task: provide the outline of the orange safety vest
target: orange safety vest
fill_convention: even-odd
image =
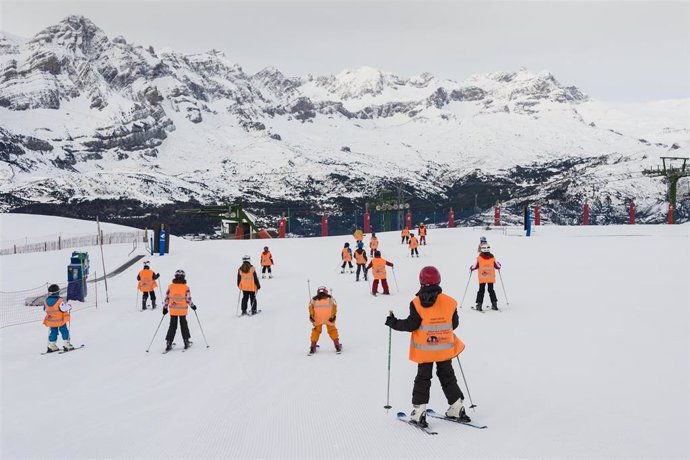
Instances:
[[[48,327],[58,327],[62,326],[67,323],[70,319],[70,315],[69,311],[65,312],[60,310],[60,306],[63,302],[62,298],[59,298],[53,306],[48,306],[47,302],[48,301],[44,300],[44,308],[46,313],[46,317],[44,319],[43,324]]]
[[[139,272],[139,277],[140,279],[138,285],[138,289],[142,292],[150,292],[154,290],[158,286],[156,282],[153,278],[155,273],[149,269],[144,269]]]
[[[335,304],[335,300],[331,297],[326,297],[326,298],[315,300],[312,299],[311,304],[313,308],[314,312],[313,316],[315,325],[332,324],[328,321],[333,315],[333,308]]]
[[[355,250],[355,255],[356,263],[361,265],[366,263],[366,254],[364,250],[357,250],[356,252]]]
[[[372,272],[374,276],[374,279],[387,279],[386,264],[386,260],[380,257],[376,257],[372,259]]]
[[[252,265],[247,273],[245,273],[240,270],[237,270],[241,278],[240,282],[239,289],[243,291],[256,291],[256,285],[254,281],[254,276],[255,270]]]
[[[427,231],[426,227],[422,226],[423,227],[419,227],[419,232],[420,236],[426,236],[427,232]]]
[[[410,230],[406,227],[402,230],[401,235],[406,237],[410,235]]]
[[[494,263],[496,258],[492,257],[487,259],[480,256],[477,257],[478,267],[478,277],[479,283],[495,283],[496,280]]]
[[[418,247],[418,241],[415,236],[412,236],[409,241],[409,245],[408,245],[410,249],[413,249]]]
[[[460,354],[466,346],[454,333],[452,323],[453,314],[456,310],[457,302],[451,296],[441,293],[432,307],[424,308],[421,304],[419,297],[415,297],[413,303],[417,312],[422,319],[422,323],[418,329],[412,332],[409,351],[409,359],[417,363],[423,363],[447,361]]]
[[[185,284],[176,284],[174,283],[169,285],[168,290],[168,308],[171,316],[186,316],[188,312],[188,307],[187,296],[189,292],[189,287]]]
[[[350,252],[349,253],[348,248],[343,248],[342,253],[342,260],[346,262],[351,262],[352,258],[352,256]]]
[[[261,265],[264,266],[271,266],[272,264],[272,260],[271,262],[272,256],[271,254],[269,250],[269,252],[262,252],[261,257]]]
[[[370,241],[370,248],[376,250],[378,246],[378,239],[374,237],[372,237]]]

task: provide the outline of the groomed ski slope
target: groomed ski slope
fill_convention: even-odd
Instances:
[[[150,353],[144,352],[160,320],[161,310],[140,312],[135,309],[137,265],[109,282],[110,304],[74,313],[73,344],[87,347],[69,354],[43,356],[48,329],[38,323],[0,329],[2,369],[1,458],[460,458],[464,457],[619,458],[688,458],[690,454],[690,361],[689,226],[675,226],[539,227],[530,239],[471,229],[432,229],[419,259],[408,259],[397,233],[379,233],[383,255],[394,263],[400,293],[389,273],[394,296],[372,297],[366,284],[336,269],[345,237],[256,241],[172,241],[170,255],[150,258],[166,286],[175,270],[184,268],[210,348],[206,349],[194,314],[189,317],[194,348],[162,355],[167,316]],[[395,420],[396,410],[408,412],[416,366],[407,359],[409,333],[392,333],[391,411],[385,412],[388,329],[383,325],[389,308],[404,317],[416,289],[419,268],[431,263],[441,270],[444,291],[460,301],[479,239],[485,233],[500,262],[510,304],[508,308],[500,283],[496,288],[502,312],[479,313],[469,309],[476,291],[476,274],[472,277],[457,333],[468,346],[460,356],[477,410],[468,414],[489,428],[483,431],[430,419],[437,436],[429,436]],[[312,293],[321,284],[332,287],[339,305],[338,324],[345,349],[337,356],[324,329],[318,354],[308,358],[307,279],[311,280]],[[236,271],[242,255],[249,254],[256,265],[264,243],[270,246],[276,263],[274,280],[265,279],[259,297],[260,316],[237,319]],[[47,273],[64,273],[68,251],[1,258],[4,291],[42,284]],[[430,406],[440,413],[448,406],[434,375]],[[124,260],[131,247],[122,244],[120,253],[106,256]],[[97,248],[89,248],[95,267],[100,265]],[[21,276],[9,276],[14,265],[21,268]],[[30,267],[21,261],[32,256]]]

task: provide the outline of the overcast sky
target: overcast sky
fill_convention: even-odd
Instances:
[[[219,49],[250,73],[272,65],[288,75],[327,74],[367,65],[406,76],[428,71],[439,77],[460,80],[474,73],[518,69],[523,66],[533,71],[550,70],[562,83],[577,86],[594,98],[609,101],[640,101],[671,98],[690,97],[690,1],[603,2],[581,1],[332,1],[188,1],[184,2],[95,0],[77,1],[0,0],[0,30],[27,38],[70,14],[81,14],[90,18],[111,37],[122,35],[130,42],[191,52]]]

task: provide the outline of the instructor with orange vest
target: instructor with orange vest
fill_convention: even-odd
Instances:
[[[391,311],[384,324],[395,330],[412,332],[409,353],[409,360],[418,363],[418,371],[414,383],[412,398],[413,409],[409,420],[422,426],[426,426],[426,406],[429,400],[433,366],[436,362],[436,372],[449,405],[445,416],[469,423],[463,404],[464,396],[459,387],[452,365],[452,359],[464,351],[465,345],[454,333],[459,323],[456,300],[442,292],[440,285],[441,275],[434,266],[426,266],[419,273],[420,288],[409,307],[410,314],[405,320],[397,319]]]

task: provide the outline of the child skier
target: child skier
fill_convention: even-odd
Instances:
[[[257,313],[257,306],[256,293],[261,287],[255,270],[250,261],[250,256],[246,255],[242,259],[242,264],[239,268],[237,274],[237,286],[242,292],[241,315],[247,315],[248,301],[251,301],[251,314],[253,315]]]
[[[366,264],[368,259],[366,253],[366,252],[363,248],[363,242],[358,243],[358,247],[355,251],[354,255],[357,266],[356,277],[356,281],[359,281],[360,277],[360,271],[363,272],[364,280],[368,282]]]
[[[370,239],[370,256],[372,256],[373,257],[375,252],[378,248],[379,241],[378,240],[375,233],[372,233]]]
[[[361,228],[357,227],[353,234],[356,244],[358,244],[361,242],[363,242],[364,236],[364,234]]]
[[[312,324],[311,341],[309,352],[310,357],[316,352],[317,344],[324,324],[326,325],[329,336],[333,341],[337,353],[341,353],[342,347],[339,341],[339,334],[335,324],[337,311],[337,304],[334,298],[330,295],[326,287],[321,286],[317,290],[317,294],[310,301],[308,305],[309,314],[309,318]]]
[[[377,295],[379,280],[382,286],[384,295],[390,295],[387,280],[386,266],[394,267],[393,263],[389,262],[381,257],[381,252],[377,250],[374,255],[374,258],[370,262],[366,269],[372,269],[374,277],[374,280],[372,286],[372,293],[375,297]]]
[[[352,256],[352,251],[350,248],[350,244],[346,242],[341,252],[342,265],[341,268],[341,273],[344,273],[346,264],[349,264],[350,273],[353,273]]]
[[[273,277],[272,274],[271,266],[275,264],[272,258],[272,255],[267,246],[265,246],[260,258],[262,269],[262,279],[266,277],[265,273],[268,272],[269,279]]]
[[[426,420],[426,406],[429,400],[433,366],[436,362],[436,372],[449,405],[446,416],[463,422],[469,422],[470,418],[466,414],[463,404],[464,396],[457,383],[451,360],[464,350],[465,344],[453,333],[459,323],[456,300],[442,292],[440,285],[441,275],[434,266],[426,266],[419,273],[420,288],[409,307],[409,316],[405,320],[397,319],[391,311],[384,324],[395,330],[412,332],[409,353],[409,360],[418,363],[418,371],[414,383],[412,398],[413,409],[409,420],[423,427],[428,426]]]
[[[401,244],[404,244],[409,242],[410,234],[410,230],[406,227],[405,226],[401,232]]]
[[[194,310],[197,308],[192,301],[190,290],[186,283],[185,272],[181,269],[176,271],[172,282],[168,287],[163,309],[163,315],[170,313],[170,322],[168,331],[166,337],[166,352],[171,350],[176,333],[179,319],[185,350],[191,346],[189,327],[186,319],[189,306]]]
[[[475,264],[469,268],[471,271],[478,270],[479,289],[476,298],[476,310],[482,311],[482,305],[486,287],[488,284],[488,289],[491,302],[491,306],[492,310],[498,310],[497,303],[497,298],[494,289],[494,285],[496,278],[496,274],[495,270],[500,270],[501,266],[495,259],[495,257],[491,254],[489,245],[485,243],[480,245],[480,253]]]
[[[156,281],[161,275],[158,273],[154,273],[150,268],[149,263],[147,260],[144,264],[143,269],[137,274],[138,286],[138,290],[142,292],[142,310],[147,310],[147,300],[150,295],[152,305],[152,309],[156,309],[156,302],[155,289],[158,285]]]
[[[481,246],[484,245],[488,245],[487,239],[485,236],[481,236],[480,239],[479,246],[478,244],[477,252],[481,252]]]
[[[59,351],[59,348],[56,343],[59,331],[63,340],[63,351],[69,351],[75,349],[70,342],[70,335],[67,323],[70,322],[70,314],[71,306],[59,296],[60,287],[55,284],[51,284],[48,289],[48,296],[44,299],[43,309],[46,313],[43,324],[50,328],[49,337],[49,341],[47,347],[47,353]]]
[[[410,236],[408,247],[410,250],[410,256],[413,257],[416,255],[417,259],[419,256],[418,249],[419,243],[414,234],[415,233],[411,233]]]
[[[420,237],[419,242],[422,245],[426,245],[426,241],[427,229],[422,221],[419,225],[419,229],[418,233]]]

